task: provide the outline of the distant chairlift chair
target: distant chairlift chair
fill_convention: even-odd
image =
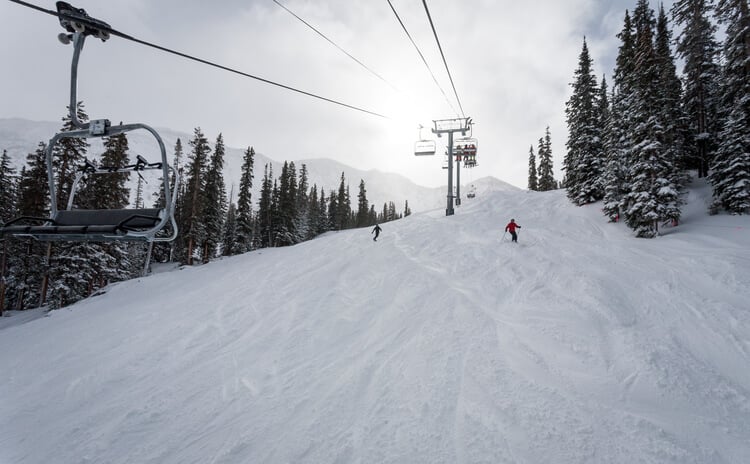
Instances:
[[[174,218],[175,196],[180,177],[168,164],[164,143],[158,133],[150,127],[140,123],[112,126],[109,120],[103,119],[83,123],[77,119],[77,70],[79,58],[86,36],[92,35],[105,41],[109,38],[110,25],[90,17],[83,10],[75,8],[64,2],[57,2],[61,25],[69,32],[58,35],[63,44],[74,43],[71,76],[70,119],[77,130],[58,133],[51,139],[46,149],[46,159],[50,196],[50,214],[49,218],[20,217],[10,221],[0,228],[0,235],[24,236],[43,241],[133,241],[152,242],[173,241],[177,235],[177,226]],[[55,145],[65,138],[103,138],[126,133],[138,129],[144,129],[155,137],[161,152],[161,162],[150,163],[139,155],[135,164],[121,167],[97,166],[87,160],[85,164],[79,168],[70,192],[67,209],[58,211],[56,190],[53,167],[53,156]],[[74,209],[74,199],[78,185],[83,176],[129,172],[138,172],[157,168],[162,171],[164,205],[159,208],[119,209],[102,209],[96,210]],[[170,189],[170,173],[174,174],[176,184]],[[167,233],[162,232],[167,227]]]

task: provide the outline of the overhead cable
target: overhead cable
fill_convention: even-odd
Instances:
[[[271,0],[279,6],[315,32],[331,44],[358,64],[394,90],[398,91],[398,89],[379,74],[363,63],[345,50],[313,26],[278,1],[276,0]]]
[[[393,12],[402,28],[411,42],[415,48],[420,57],[427,68],[434,82],[444,97],[449,106],[454,113],[458,114],[454,107],[450,101],[442,87],[440,85],[433,72],[421,51],[413,39],[391,2],[391,0],[387,0],[388,3]]]
[[[431,26],[434,36],[436,41],[449,78],[460,109],[461,110],[461,114],[465,119],[465,115],[459,98],[446,60],[432,19],[427,5],[426,0],[423,0],[423,4]]]
[[[351,105],[315,94],[244,72],[178,51],[143,40],[134,37],[111,28],[106,30],[110,35],[115,36],[171,54],[236,74],[291,91],[334,104],[382,118],[387,119],[391,118],[382,114]],[[43,8],[21,0],[9,0],[9,1],[59,18],[68,19],[95,27],[100,28],[100,24],[92,22],[88,22],[83,19]]]

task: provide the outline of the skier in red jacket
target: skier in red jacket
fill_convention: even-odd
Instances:
[[[516,224],[514,219],[511,219],[509,223],[506,225],[505,232],[510,232],[512,238],[512,242],[516,242],[517,244],[517,237],[516,228],[520,229],[521,227],[520,225]]]

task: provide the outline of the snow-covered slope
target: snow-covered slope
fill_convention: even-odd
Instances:
[[[110,286],[108,292],[32,321],[4,324],[0,337],[0,462],[5,463],[570,463],[742,463],[750,461],[750,218],[705,215],[706,186],[694,186],[683,224],[652,240],[634,239],[624,225],[605,223],[596,205],[578,208],[569,204],[563,192],[485,191],[446,218],[441,208],[386,224],[377,243],[367,229],[331,233],[294,247],[263,250],[193,268],[159,274]],[[503,239],[503,228],[511,216],[522,226],[517,246]]]
[[[294,160],[298,174],[304,162],[308,167],[310,187],[314,184],[325,189],[326,196],[333,190],[338,190],[342,171],[348,183],[355,207],[360,180],[365,180],[368,200],[378,212],[382,211],[383,204],[391,201],[395,203],[398,211],[402,212],[407,200],[411,210],[415,212],[434,209],[446,204],[446,188],[431,188],[420,186],[401,175],[370,170],[360,170],[332,160],[324,159],[302,159],[296,154],[276,154],[275,159],[282,159],[281,163],[264,155],[261,147],[255,146],[255,177],[253,197],[257,200],[265,164],[271,165],[275,177],[280,176],[283,159]],[[47,142],[60,129],[61,123],[29,121],[22,119],[0,119],[0,150],[7,150],[17,170],[25,163],[26,155],[36,150],[40,141]],[[157,161],[160,156],[157,145],[151,135],[141,130],[128,133],[131,154],[140,154],[150,161]],[[235,148],[227,147],[225,158],[225,181],[228,195],[233,185],[238,188],[245,147]],[[168,129],[157,128],[164,141],[169,162],[172,163],[175,143],[179,137],[182,141],[184,153],[183,163],[186,163],[191,148],[188,143],[193,135]],[[156,174],[153,179],[149,178],[145,187],[145,197],[149,202],[153,193],[158,192],[159,184]],[[91,140],[90,159],[94,159],[103,151],[99,140]],[[218,134],[205,134],[212,148]],[[509,190],[517,188],[503,182],[495,180]],[[441,169],[438,161],[431,168]],[[135,188],[131,188],[131,195],[135,197]],[[133,183],[138,179],[133,177]]]

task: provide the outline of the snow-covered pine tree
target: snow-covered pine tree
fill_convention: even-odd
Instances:
[[[412,214],[412,212],[408,204],[408,200],[405,200],[405,205],[404,210],[403,217],[406,217]],[[373,225],[375,223],[371,221],[369,225]]]
[[[345,178],[344,172],[342,172],[338,191],[336,205],[337,203],[335,226],[336,230],[342,230],[348,228],[349,217],[351,209],[347,193],[348,187]]]
[[[6,308],[21,310],[32,307],[36,307],[40,301],[39,296],[42,280],[42,276],[45,271],[45,257],[47,245],[32,239],[14,239],[8,238],[7,261],[6,265],[8,272],[5,297]],[[20,174],[15,208],[16,216],[49,217],[49,191],[45,151],[46,143],[40,142],[36,151],[27,155],[26,164],[22,169]]]
[[[285,246],[292,245],[300,241],[296,231],[297,219],[297,190],[296,169],[294,163],[285,161],[283,165],[279,180],[278,197],[278,229],[276,235],[276,246]]]
[[[621,42],[616,60],[614,75],[609,122],[604,127],[604,136],[603,146],[605,153],[605,163],[603,176],[604,198],[603,212],[612,221],[617,221],[626,206],[626,196],[630,189],[630,163],[629,154],[632,148],[632,142],[627,136],[632,125],[631,109],[634,99],[633,85],[635,62],[635,33],[629,12],[626,11],[622,31],[617,35]]]
[[[597,201],[603,197],[602,174],[602,161],[601,132],[598,100],[598,89],[596,80],[593,70],[593,60],[590,56],[585,38],[584,37],[582,50],[580,54],[578,67],[574,74],[573,92],[566,105],[566,117],[569,135],[566,145],[568,150],[564,158],[564,168],[567,180],[566,185],[568,196],[573,203],[579,206]]]
[[[138,274],[142,266],[143,253],[131,254],[125,244],[118,242],[62,242],[57,245],[50,272],[51,281],[49,297],[50,307],[59,307],[70,304],[88,296],[95,290],[113,282],[124,280]],[[76,198],[78,206],[85,209],[121,209],[127,207],[129,200],[129,189],[125,186],[131,173],[89,174]],[[129,163],[128,150],[128,141],[124,133],[104,139],[105,150],[101,157],[100,166],[117,169],[125,166]],[[130,251],[143,250],[143,246],[134,245]],[[136,268],[131,268],[131,257],[140,260],[133,263]]]
[[[536,167],[536,158],[533,149],[533,145],[531,145],[529,151],[529,162],[528,185],[528,189],[532,191],[538,190],[538,183]]]
[[[328,213],[328,220],[329,230],[338,230],[338,219],[339,213],[338,194],[336,190],[331,190],[329,193],[327,205]]]
[[[175,207],[173,212],[176,224],[181,224],[181,215],[183,195],[185,180],[182,176],[184,171],[182,165],[183,148],[179,137],[175,143],[174,152],[174,156],[172,166],[172,173],[170,177],[169,186],[171,192],[174,192],[175,198],[173,198]],[[151,262],[169,262],[174,254],[174,250],[183,246],[182,235],[178,231],[178,235],[176,239],[171,242],[154,242],[152,248]],[[160,186],[159,191],[154,193],[154,208],[161,208],[165,206],[165,193],[162,179],[160,179]],[[180,184],[174,189],[179,175]]]
[[[331,230],[330,215],[328,208],[328,203],[325,196],[324,188],[322,186],[320,189],[319,202],[319,220],[318,224],[317,235],[324,233]]]
[[[134,243],[129,246],[120,242],[90,244],[95,247],[100,247],[101,251],[110,257],[95,266],[95,287],[100,287],[109,282],[114,282],[140,275],[146,258],[146,245]],[[125,208],[129,205],[130,189],[126,186],[131,174],[127,172],[102,175],[94,175],[90,177],[81,193],[86,200],[88,208],[105,209],[120,209]],[[100,165],[115,168],[121,168],[129,164],[129,141],[124,133],[104,139],[104,152],[101,157]],[[137,208],[144,208],[142,197],[143,179],[139,176],[141,203]]]
[[[320,194],[318,197],[318,215],[319,213],[317,228],[315,235],[319,235],[331,230],[331,224],[329,220],[328,203],[324,189],[320,186]]]
[[[255,153],[253,147],[248,147],[244,152],[242,165],[237,204],[237,227],[236,231],[237,253],[244,253],[252,249],[253,230],[252,197],[252,190],[254,175],[254,161]]]
[[[89,290],[90,275],[82,264],[89,258],[96,259],[95,253],[79,243],[60,243],[53,245],[50,241],[47,245],[47,254],[50,258],[43,277],[41,301],[48,302],[54,308],[70,304],[86,296]],[[53,165],[56,193],[55,197],[58,209],[66,209],[71,192],[77,168],[85,158],[89,144],[85,138],[62,138],[53,149]],[[62,132],[77,130],[70,117],[70,106],[63,119]],[[89,121],[82,102],[78,102],[75,109],[77,119],[82,122]],[[76,196],[75,208],[86,201],[85,196]]]
[[[662,4],[657,17],[655,43],[654,47],[660,90],[658,98],[658,107],[662,114],[661,119],[664,124],[664,143],[665,149],[664,158],[669,167],[668,178],[672,188],[679,193],[678,205],[683,205],[681,197],[689,180],[684,161],[685,144],[685,136],[687,132],[686,117],[681,105],[682,87],[676,69],[675,61],[670,47],[672,34],[669,28],[667,16]]]
[[[144,191],[143,185],[144,181],[143,177],[140,174],[136,183],[136,188],[135,201],[134,208],[141,209],[145,207],[145,202],[143,193]]]
[[[236,242],[237,234],[237,209],[233,201],[233,188],[230,196],[229,205],[224,223],[224,228],[222,240],[222,256],[231,256],[237,254],[237,240]]]
[[[186,248],[180,251],[179,261],[192,266],[194,257],[200,257],[200,245],[204,242],[206,234],[206,225],[204,219],[204,209],[205,203],[203,196],[206,183],[206,175],[209,155],[211,151],[207,140],[200,128],[195,128],[193,138],[189,143],[192,148],[186,169],[184,204],[182,215],[182,223],[178,225],[185,241]]]
[[[308,240],[310,235],[310,222],[309,217],[310,213],[309,208],[310,205],[308,195],[309,185],[307,165],[302,163],[298,177],[297,186],[296,210],[297,214],[295,221],[295,229],[297,232],[297,242]]]
[[[653,11],[649,8],[647,0],[639,0],[634,15],[634,23],[636,27],[636,59],[633,83],[634,87],[633,124],[626,136],[632,140],[633,146],[629,156],[630,166],[631,189],[625,198],[626,205],[625,218],[627,223],[636,233],[638,237],[650,238],[657,235],[660,221],[679,218],[679,193],[671,182],[673,168],[665,156],[665,125],[662,120],[663,115],[658,106],[661,93],[656,53],[654,48],[653,31],[654,26]]]
[[[391,200],[388,204],[388,221],[392,221],[398,219],[399,217],[397,212],[395,203]]]
[[[280,190],[278,180],[274,178],[271,193],[271,208],[270,212],[271,218],[271,228],[270,232],[271,242],[270,246],[275,247],[279,246],[279,237],[282,230],[282,224],[280,216]]]
[[[544,139],[540,139],[538,153],[539,158],[538,179],[538,187],[539,191],[547,191],[556,189],[557,184],[554,179],[551,145],[551,138],[549,126],[546,127]]]
[[[217,137],[212,155],[210,159],[206,175],[205,189],[203,193],[203,220],[205,224],[205,233],[202,244],[202,262],[207,262],[217,256],[224,229],[224,222],[227,210],[226,189],[223,174],[225,147],[221,132]]]
[[[684,61],[683,74],[684,91],[682,97],[682,107],[687,118],[686,150],[684,163],[687,169],[696,169],[699,177],[707,177],[715,153],[718,131],[720,130],[719,99],[720,68],[717,61],[720,48],[715,38],[716,27],[710,19],[713,8],[713,0],[678,0],[673,5],[671,11],[674,21],[682,30],[677,39],[676,53]]]
[[[356,215],[356,227],[364,227],[369,225],[369,205],[366,194],[365,182],[362,178],[359,185],[358,200],[358,207]]]
[[[264,168],[264,174],[261,186],[260,197],[258,201],[257,220],[257,238],[258,242],[254,247],[261,248],[265,248],[273,246],[273,238],[272,234],[273,224],[272,198],[273,194],[273,174],[271,165],[266,164]]]
[[[307,205],[306,207],[307,213],[306,217],[307,223],[304,229],[306,234],[305,236],[305,240],[309,240],[315,237],[318,232],[318,227],[320,220],[321,213],[320,208],[321,207],[318,195],[317,185],[315,183],[310,189],[309,193],[307,196]]]
[[[67,202],[70,194],[77,167],[81,164],[85,157],[89,144],[85,138],[62,138],[55,146],[53,150],[53,163],[55,178],[56,197],[58,209],[63,209],[67,206]],[[79,129],[73,125],[69,113],[70,107],[67,107],[68,111],[62,119],[63,124],[60,132],[65,132]],[[84,106],[82,102],[77,102],[76,114],[79,121],[84,122],[88,121],[88,117],[84,110]]]
[[[15,174],[15,169],[11,166],[9,156],[7,150],[3,150],[3,154],[0,158],[0,226],[16,217],[15,216],[17,180]],[[1,317],[5,308],[6,281],[7,273],[8,239],[0,238],[0,315]]]
[[[623,143],[623,127],[621,123],[622,119],[619,113],[619,105],[615,104],[618,97],[613,90],[609,110],[604,113],[603,130],[603,149],[605,156],[604,169],[602,175],[602,184],[604,189],[603,206],[603,212],[612,223],[619,220],[623,198],[627,193],[628,170],[625,163],[625,151],[622,147]]]
[[[750,212],[750,9],[747,0],[719,0],[717,11],[721,22],[726,25],[726,37],[723,49],[724,58],[723,79],[721,90],[721,102],[726,114],[723,127],[719,136],[719,145],[713,170],[710,176],[715,204],[734,214],[741,214]]]
[[[10,158],[6,150],[4,150],[0,159],[0,225],[12,219],[15,215],[16,193],[17,181],[15,171],[10,162]]]

